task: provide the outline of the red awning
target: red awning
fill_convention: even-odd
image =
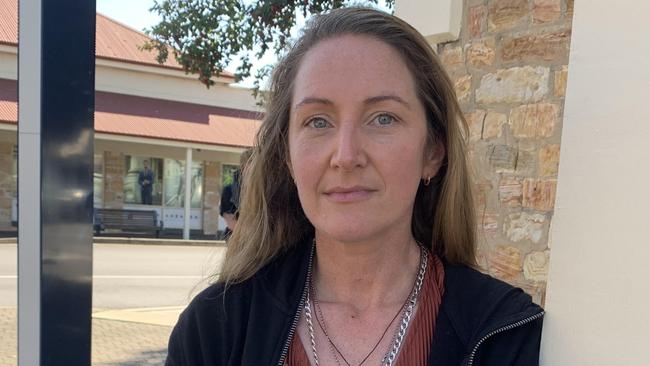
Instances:
[[[253,145],[255,135],[260,125],[261,114],[248,111],[157,99],[104,92],[95,92],[95,132],[170,140],[239,147],[248,147]],[[0,79],[0,121],[13,124],[17,123],[17,104],[16,81]]]

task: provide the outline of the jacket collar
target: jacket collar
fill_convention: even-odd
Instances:
[[[255,278],[260,284],[262,288],[280,310],[288,315],[292,315],[296,313],[298,304],[307,280],[307,275],[309,268],[309,260],[313,246],[313,239],[303,239],[291,248],[279,255],[257,273]]]

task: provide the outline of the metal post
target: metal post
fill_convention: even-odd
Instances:
[[[18,355],[20,365],[90,365],[92,286],[92,260],[93,148],[95,1],[62,1],[19,0],[19,119],[18,196],[19,202],[18,265]]]
[[[188,147],[186,150],[185,173],[185,186],[184,213],[184,219],[183,240],[190,240],[190,226],[191,204],[192,168],[192,149]]]

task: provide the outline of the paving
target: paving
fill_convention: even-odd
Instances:
[[[93,261],[93,300],[94,304],[92,324],[92,365],[107,366],[128,365],[164,365],[168,338],[180,312],[193,296],[207,285],[206,278],[219,264],[226,248],[221,242],[184,242],[166,239],[127,239],[121,240],[113,238],[115,242],[105,243],[95,243]],[[16,243],[6,239],[0,241],[0,366],[17,366],[16,259]]]
[[[166,307],[164,308],[112,310],[94,309],[92,323],[92,365],[109,366],[164,365],[167,343],[174,322],[183,307]],[[17,313],[15,307],[0,308],[0,333],[2,339],[0,343],[0,366],[17,366],[16,328],[17,324],[16,317]]]

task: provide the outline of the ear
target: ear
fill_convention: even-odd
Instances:
[[[444,144],[441,142],[436,142],[429,150],[425,157],[423,169],[423,175],[422,179],[425,180],[428,178],[432,178],[436,176],[446,156],[446,150]]]

